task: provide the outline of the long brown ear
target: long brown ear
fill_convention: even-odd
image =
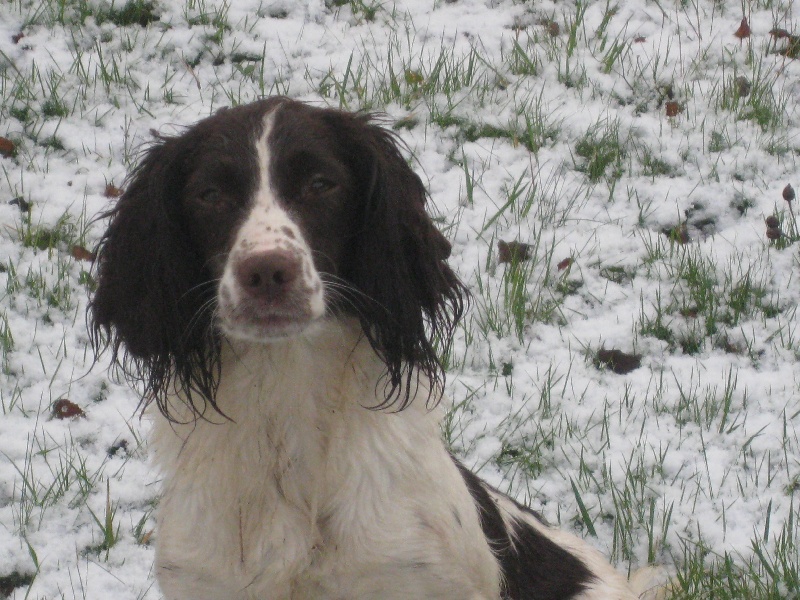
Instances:
[[[430,400],[437,401],[441,396],[444,380],[444,373],[436,352],[436,345],[448,349],[456,324],[463,314],[467,293],[463,285],[445,261],[450,253],[450,244],[435,226],[426,211],[427,194],[422,182],[409,166],[401,154],[396,137],[390,132],[371,123],[368,116],[350,116],[350,142],[355,150],[362,197],[362,222],[355,238],[353,268],[347,277],[360,293],[353,301],[359,303],[358,314],[366,336],[387,367],[386,404],[396,404],[401,410],[414,396],[418,375],[423,374],[430,382]]]
[[[112,348],[115,362],[129,378],[143,382],[147,393],[145,400],[154,400],[166,411],[164,398],[171,381],[175,381],[188,397],[199,396],[213,404],[216,367],[215,352],[218,344],[211,328],[211,309],[203,310],[214,293],[212,286],[202,284],[208,279],[204,272],[203,260],[191,242],[181,210],[181,195],[184,183],[185,137],[163,139],[148,149],[144,158],[129,179],[124,193],[115,207],[104,216],[111,220],[98,248],[97,272],[98,286],[89,306],[89,321],[95,348],[99,352],[108,345]]]

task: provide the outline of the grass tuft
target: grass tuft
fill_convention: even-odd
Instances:
[[[584,160],[576,164],[576,169],[585,173],[589,180],[594,183],[604,179],[613,180],[619,179],[623,173],[623,160],[626,156],[627,152],[624,141],[621,137],[619,122],[603,120],[593,126],[575,145],[575,154]]]

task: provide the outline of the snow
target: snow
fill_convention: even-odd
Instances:
[[[138,542],[153,528],[159,481],[147,458],[148,422],[139,415],[137,392],[108,370],[109,354],[94,359],[85,324],[88,263],[71,258],[65,242],[45,251],[22,244],[27,225],[11,199],[20,196],[32,204],[30,227],[53,229],[66,221],[88,249],[98,241],[105,223],[95,218],[114,203],[104,195],[108,183],[120,187],[152,133],[174,134],[220,107],[278,92],[321,105],[386,112],[388,124],[410,117],[417,124],[397,131],[408,145],[454,248],[451,263],[473,292],[472,312],[456,335],[448,381],[453,449],[488,481],[584,536],[571,482],[575,483],[599,533],[590,540],[625,569],[647,561],[646,514],[655,501],[658,563],[679,562],[682,540],[701,540],[715,552],[748,555],[753,538],[763,534],[768,516],[774,534],[790,516],[800,461],[797,305],[797,247],[769,247],[763,218],[778,211],[790,220],[780,192],[789,181],[800,189],[800,63],[774,53],[773,28],[799,30],[791,2],[783,10],[748,7],[751,39],[733,37],[742,17],[740,2],[700,0],[683,9],[680,3],[625,2],[605,24],[606,2],[588,3],[572,56],[565,47],[575,2],[488,0],[405,0],[380,4],[373,22],[364,17],[364,4],[246,0],[230,3],[163,0],[156,3],[160,20],[144,28],[78,18],[77,6],[65,2],[67,26],[51,22],[59,3],[20,1],[0,5],[0,136],[17,142],[17,157],[0,158],[0,318],[0,578],[15,572],[36,576],[30,588],[18,588],[12,598],[158,599],[151,544]],[[753,310],[736,323],[719,324],[733,352],[705,337],[700,353],[690,355],[640,331],[642,321],[687,294],[676,266],[687,256],[711,261],[719,294],[730,272],[739,280],[748,272],[779,312],[771,316]],[[488,325],[487,311],[502,306],[507,265],[498,264],[496,241],[540,242],[527,284],[527,296],[557,305],[551,317],[526,321],[518,337],[512,318],[496,332]],[[719,106],[720,88],[737,75],[760,81],[781,109],[781,124],[766,129]],[[612,125],[626,149],[620,180],[589,182],[575,144],[589,131],[603,132]],[[557,132],[535,153],[508,137],[463,139],[460,125],[438,126],[431,114],[525,132],[525,116],[538,115]],[[451,91],[426,96],[404,80],[407,71],[427,77],[438,62],[460,74],[473,57],[474,78],[453,79]],[[642,354],[642,367],[624,376],[596,368],[590,356],[602,346]],[[109,493],[120,541],[106,553],[98,544]],[[539,74],[517,76],[509,66],[516,44],[532,52]],[[51,419],[51,403],[64,397],[83,408],[86,418]],[[614,547],[615,522],[628,514],[634,520],[631,548]],[[676,335],[702,329],[702,323],[673,309],[666,318]],[[525,215],[520,204],[500,212],[518,181],[536,200]],[[499,460],[509,450],[531,452],[539,464],[524,473],[518,463]],[[691,244],[672,246],[662,231],[687,221]],[[607,69],[603,61],[615,39],[625,43],[623,58]],[[667,174],[649,175],[642,164],[646,153],[666,164]],[[68,108],[66,116],[44,116],[42,107],[55,98]],[[665,115],[667,88],[684,110],[672,119]],[[381,95],[391,72],[400,80],[400,97]],[[601,274],[608,267],[624,269],[627,276],[618,283]],[[561,33],[550,41],[544,21],[557,21]],[[725,418],[721,400],[730,381],[735,381]],[[11,110],[27,106],[34,112],[27,124]],[[14,348],[2,351],[3,331],[11,331]],[[216,43],[218,14],[230,24]],[[672,510],[664,540],[657,523]],[[725,142],[717,152],[709,149],[714,133]],[[555,266],[568,256],[574,260],[566,273]],[[633,507],[614,506],[623,491]],[[744,198],[751,205],[742,215],[735,205]],[[234,63],[232,55],[264,57]],[[55,135],[60,148],[43,143]]]

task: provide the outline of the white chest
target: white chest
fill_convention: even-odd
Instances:
[[[187,425],[171,425],[158,416],[153,439],[158,465],[165,471],[164,494],[159,510],[157,557],[160,584],[168,600],[246,600],[322,598],[497,598],[497,569],[482,534],[472,502],[455,467],[439,440],[436,416],[419,401],[400,414],[364,408],[376,404],[374,389],[380,366],[365,347],[339,338],[316,340],[313,353],[299,341],[280,346],[280,354],[263,347],[238,354],[232,368],[224,370],[217,403],[234,422],[215,416],[216,424],[200,421]],[[310,365],[321,354],[335,359]]]

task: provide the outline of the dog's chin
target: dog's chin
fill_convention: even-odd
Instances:
[[[224,335],[230,339],[246,342],[267,344],[300,336],[308,331],[318,320],[309,315],[266,314],[255,318],[251,317],[246,319],[222,319],[218,325]]]

